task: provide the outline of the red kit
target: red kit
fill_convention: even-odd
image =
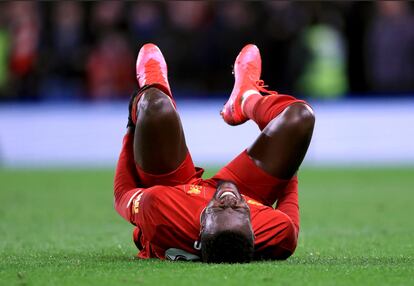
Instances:
[[[234,182],[250,207],[252,225],[255,236],[255,259],[285,259],[293,253],[296,247],[299,229],[298,184],[297,177],[287,180],[283,180],[273,177],[257,167],[245,150],[210,179],[201,179],[203,170],[194,166],[189,152],[183,163],[173,172],[162,175],[153,175],[146,173],[135,164],[133,153],[133,133],[127,133],[124,138],[123,145],[116,171],[114,186],[115,206],[118,213],[128,221],[135,225],[134,236],[135,243],[140,250],[138,257],[143,258],[157,258],[164,259],[166,249],[171,248],[179,248],[191,253],[201,255],[196,247],[200,232],[200,214],[211,199],[216,190],[217,183],[222,180]],[[269,114],[269,119],[263,118],[263,126],[289,105],[296,102],[303,102],[289,96],[279,95],[275,98],[268,101],[268,105],[275,108]],[[276,208],[272,207],[276,202]]]

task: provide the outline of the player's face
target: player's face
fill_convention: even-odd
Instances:
[[[250,216],[250,209],[246,202],[239,192],[236,185],[231,182],[225,182],[219,185],[213,197],[207,206],[202,216],[202,220],[201,220],[203,231],[209,233],[213,233],[217,231],[228,230],[238,230],[247,233],[253,233],[252,230]]]

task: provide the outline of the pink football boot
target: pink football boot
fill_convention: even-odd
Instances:
[[[139,86],[141,88],[147,85],[158,84],[164,87],[164,91],[171,97],[170,85],[169,87],[167,65],[162,53],[159,48],[155,45],[151,43],[146,43],[140,50],[137,58],[136,65],[136,75]]]
[[[234,73],[235,81],[233,89],[229,99],[224,106],[221,112],[224,121],[230,125],[238,125],[243,123],[248,120],[242,110],[242,103],[244,99],[253,93],[258,93],[258,89],[257,84],[260,80],[261,72],[261,58],[259,50],[254,44],[247,44],[241,51],[235,60],[234,69]]]
[[[147,44],[143,45],[138,54],[136,65],[136,76],[140,90],[131,100],[130,105],[130,116],[133,123],[135,124],[136,120],[136,114],[137,104],[143,93],[146,89],[153,87],[159,89],[169,97],[175,109],[176,104],[173,98],[168,80],[168,74],[167,65],[162,53],[156,45],[148,42]]]

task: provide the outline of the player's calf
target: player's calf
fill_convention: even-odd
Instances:
[[[271,175],[280,179],[290,179],[295,173],[302,162],[308,148],[312,136],[315,120],[313,112],[307,104],[303,103],[294,103],[286,108],[283,112],[269,122],[263,130],[261,134],[256,141],[248,150],[249,156],[254,160],[257,165]]]
[[[156,88],[148,88],[143,95],[137,104],[136,113],[136,126],[134,136],[134,158],[141,170],[151,174],[165,174],[174,170],[183,162],[187,154],[187,149],[185,141],[184,134],[179,115],[175,108],[171,99],[167,94]]]

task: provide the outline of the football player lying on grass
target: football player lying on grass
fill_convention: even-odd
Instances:
[[[235,83],[229,99],[220,113],[224,121],[231,125],[238,125],[252,119],[262,131],[255,142],[209,179],[201,178],[203,169],[194,166],[190,153],[187,147],[180,119],[167,77],[167,65],[159,48],[153,44],[146,44],[141,49],[137,57],[136,69],[139,91],[134,93],[130,101],[128,126],[116,170],[114,185],[115,208],[120,215],[135,226],[133,239],[139,251],[138,257],[147,258],[201,260],[205,262],[246,262],[259,259],[285,259],[292,255],[296,247],[299,230],[298,184],[296,173],[307,151],[312,135],[315,121],[313,112],[307,103],[290,96],[267,90],[261,80],[261,58],[258,48],[251,44],[244,47],[236,58],[234,66]],[[219,140],[232,140],[229,138],[215,138]]]

